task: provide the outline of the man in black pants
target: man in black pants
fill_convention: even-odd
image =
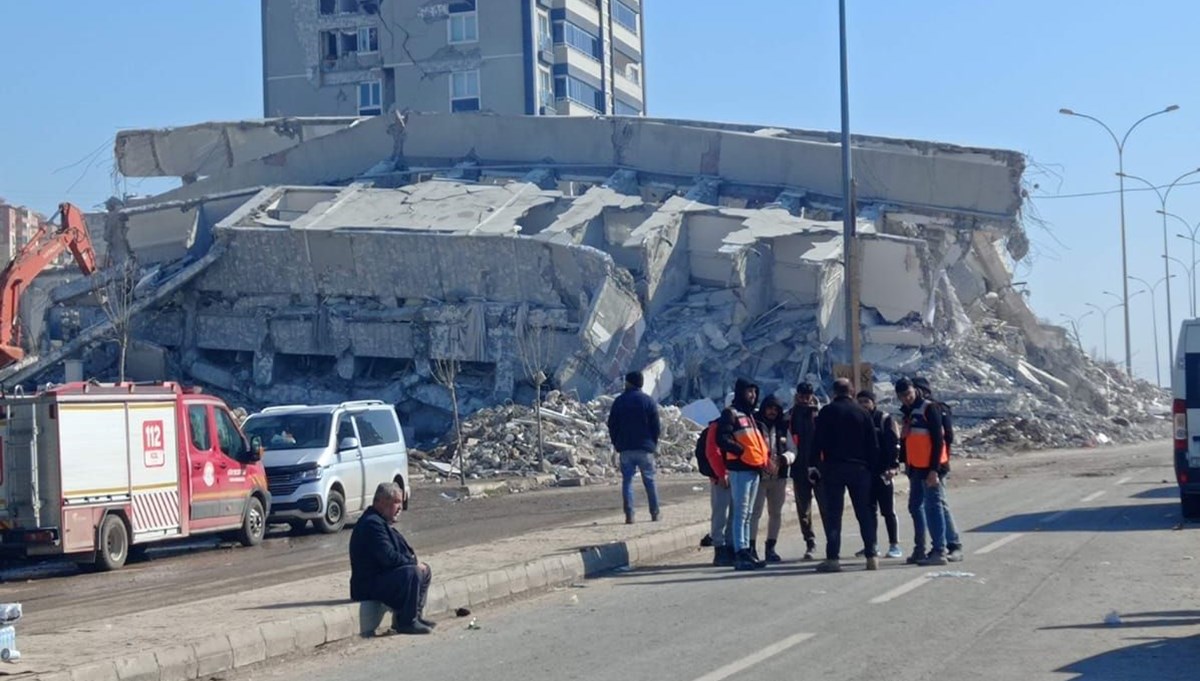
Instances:
[[[879,445],[879,455],[875,464],[872,468],[873,500],[873,513],[876,507],[884,520],[889,540],[889,549],[886,556],[890,558],[900,558],[904,557],[898,541],[897,517],[895,513],[893,479],[899,474],[899,439],[891,415],[876,409],[876,396],[872,391],[864,390],[857,393],[857,401],[870,415],[875,429]]]
[[[395,482],[385,482],[377,487],[372,505],[357,522],[350,539],[349,550],[351,567],[350,596],[353,601],[380,601],[393,611],[393,631],[404,634],[429,634],[436,624],[422,617],[431,578],[431,569],[426,563],[418,561],[415,552],[400,533],[392,527],[403,505],[405,492]]]
[[[827,539],[826,558],[816,569],[821,572],[837,572],[841,570],[839,555],[840,551],[842,515],[845,493],[849,492],[862,537],[867,570],[878,570],[878,559],[876,554],[877,522],[872,505],[872,466],[878,456],[878,445],[874,426],[870,417],[853,399],[851,382],[847,379],[838,379],[833,383],[834,400],[821,409],[816,420],[815,451],[819,456],[818,470],[820,481],[821,516]]]

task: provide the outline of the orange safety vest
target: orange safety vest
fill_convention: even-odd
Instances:
[[[732,452],[725,452],[725,457],[727,461],[741,460],[742,463],[753,468],[764,468],[769,460],[769,448],[753,417],[744,414],[734,409],[735,419],[735,429],[733,433],[733,439],[741,446],[743,450],[740,456]]]
[[[901,436],[904,441],[907,466],[916,469],[930,469],[935,467],[933,461],[933,441],[930,433],[932,427],[941,428],[941,424],[932,425],[926,414],[929,404],[925,404],[920,413],[914,412],[905,417]],[[942,446],[936,466],[940,466],[949,463],[949,449],[943,435]]]

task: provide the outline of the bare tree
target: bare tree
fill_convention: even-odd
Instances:
[[[522,308],[518,315],[516,336],[518,351],[526,377],[535,387],[534,409],[537,427],[537,459],[540,466],[544,459],[544,444],[541,408],[542,388],[549,378],[548,374],[553,356],[553,347],[554,335],[543,325],[534,325],[529,321],[527,309]]]
[[[130,258],[95,276],[104,276],[107,280],[96,290],[100,306],[112,326],[111,334],[118,346],[119,352],[118,368],[119,382],[125,382],[127,355],[132,333],[132,309],[134,302],[134,291],[137,284],[139,270],[136,261]]]
[[[457,395],[457,383],[460,367],[459,360],[455,358],[432,359],[431,369],[433,377],[437,382],[448,389],[452,406],[453,421],[455,434],[455,452],[457,453],[460,485],[465,485],[465,463],[463,441]]]

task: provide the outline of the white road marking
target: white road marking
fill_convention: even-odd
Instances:
[[[1127,476],[1123,478],[1122,478],[1115,483],[1117,486],[1123,485],[1129,482],[1132,478],[1132,476]]]
[[[997,540],[975,551],[975,555],[983,555],[996,550],[1018,539],[1023,536],[1023,533],[1014,533]]]
[[[874,604],[879,604],[887,602],[915,590],[929,581],[928,577],[923,575],[870,600],[869,603]]]
[[[1066,509],[1042,518],[1040,522],[1044,524],[1052,523],[1053,522],[1070,512],[1071,509]]]
[[[1107,492],[1104,490],[1099,490],[1081,499],[1081,503],[1087,503],[1095,500],[1104,495]]]
[[[798,633],[781,640],[747,656],[698,678],[694,681],[722,681],[739,673],[758,663],[783,652],[815,636],[811,633]]]

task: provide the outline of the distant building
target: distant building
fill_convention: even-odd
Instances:
[[[33,237],[37,230],[47,220],[43,215],[23,206],[14,206],[0,199],[0,268],[6,266]],[[67,251],[49,263],[49,267],[62,267],[72,263],[72,255]]]
[[[487,112],[536,115],[645,115],[643,0],[461,0],[453,3],[415,0],[262,0],[264,114],[268,117],[374,115],[391,109],[427,112]]]

